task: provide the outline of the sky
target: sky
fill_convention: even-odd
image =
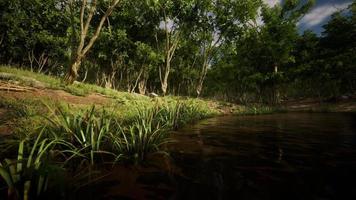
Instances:
[[[323,30],[322,25],[323,25],[329,21],[331,14],[338,10],[344,9],[345,8],[352,3],[352,0],[316,0],[316,4],[311,9],[299,22],[298,24],[299,32],[302,32],[309,29],[313,31],[318,34],[320,34]],[[281,3],[282,0],[264,0],[271,6],[272,6],[278,3]]]

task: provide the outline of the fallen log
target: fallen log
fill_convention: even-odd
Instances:
[[[11,91],[22,92],[31,91],[28,89],[22,88],[10,87],[6,87],[0,86],[0,90]]]

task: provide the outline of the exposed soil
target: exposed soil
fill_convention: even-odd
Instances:
[[[328,112],[326,111],[333,112],[356,112],[356,96],[354,95],[355,96],[350,96],[346,98],[341,98],[343,97],[321,101],[314,99],[309,98],[305,99],[297,100],[289,100],[282,103],[282,106],[288,110],[289,111],[315,111]]]
[[[62,90],[44,89],[40,89],[33,87],[26,87],[26,90],[22,91],[12,90],[12,88],[18,87],[18,84],[8,83],[5,85],[11,89],[7,90],[0,90],[0,99],[22,100],[29,99],[40,100],[42,99],[51,100],[55,102],[65,102],[72,105],[97,105],[102,106],[110,103],[114,100],[99,94],[91,94],[87,96],[76,96]],[[11,119],[8,119],[8,113],[9,111],[3,108],[0,108],[0,135],[7,135],[11,134]]]
[[[0,89],[0,98],[16,100],[35,99],[42,99],[51,100],[55,102],[65,102],[72,105],[97,105],[101,106],[108,105],[115,100],[100,94],[94,93],[87,96],[76,96],[62,90],[47,89],[47,88],[42,89],[28,86],[24,87],[16,83],[2,81],[1,83],[6,86],[9,90]],[[344,97],[326,100],[322,102],[315,99],[309,99],[289,100],[282,103],[282,107],[288,111],[297,112],[303,111],[326,112],[326,111],[333,112],[356,112],[356,95]],[[243,110],[243,106],[229,103],[220,103],[209,101],[209,106],[222,114],[227,115],[235,113],[239,113],[240,110]],[[11,123],[7,117],[7,110],[0,107],[0,135],[6,135],[10,134]],[[22,91],[18,91],[19,87]]]
[[[7,91],[0,91],[0,98],[5,98],[26,99],[42,99],[44,98],[51,99],[54,101],[64,101],[70,104],[76,104],[89,105],[93,104],[98,105],[103,105],[108,103],[113,100],[102,95],[98,94],[91,94],[87,96],[76,96],[62,90],[42,89],[41,90],[37,89],[36,90],[23,92]]]
[[[0,108],[0,135],[10,135],[10,133],[11,133],[9,124],[8,124],[6,116],[7,116],[7,110]]]

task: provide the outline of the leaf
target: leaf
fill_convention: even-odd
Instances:
[[[10,188],[14,186],[14,184],[10,174],[8,170],[1,165],[1,162],[0,164],[0,175],[5,181],[8,187],[10,187]]]

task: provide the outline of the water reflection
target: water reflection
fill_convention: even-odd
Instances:
[[[184,175],[177,178],[178,186],[177,199],[232,199],[280,199],[356,199],[356,137],[355,116],[351,114],[323,114],[293,113],[256,116],[219,117],[207,120],[174,133],[174,138],[178,142],[169,146],[174,161]]]

